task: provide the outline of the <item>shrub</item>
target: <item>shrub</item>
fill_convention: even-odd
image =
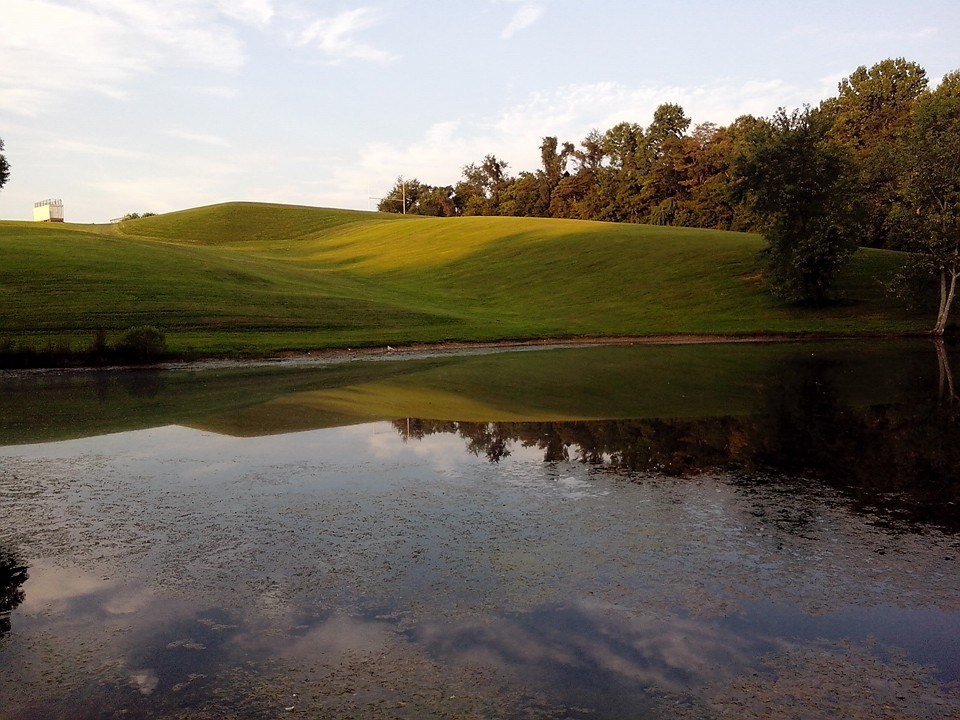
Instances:
[[[117,346],[118,353],[127,361],[143,363],[155,361],[163,355],[166,349],[166,340],[164,334],[156,328],[151,326],[139,326],[130,329],[123,335]]]

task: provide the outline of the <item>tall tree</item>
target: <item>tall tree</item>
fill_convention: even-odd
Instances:
[[[642,150],[645,144],[645,138],[643,128],[635,123],[622,122],[607,130],[604,134],[604,152],[610,159],[610,165],[617,169],[639,169],[642,165]]]
[[[561,146],[556,136],[548,136],[544,137],[540,147],[541,155],[541,164],[542,168],[540,172],[541,184],[541,200],[546,207],[550,206],[553,193],[566,173],[568,161],[575,151],[574,145],[566,141]]]
[[[603,207],[607,201],[602,197],[601,176],[606,173],[604,162],[606,156],[604,138],[604,134],[597,130],[592,130],[581,142],[579,148],[573,149],[571,154],[574,162],[574,174],[561,178],[553,191],[549,211],[551,217],[586,219],[597,219],[603,217]]]
[[[897,193],[897,162],[894,150],[900,137],[909,129],[915,104],[927,89],[927,74],[919,64],[900,58],[883,60],[869,68],[863,65],[839,83],[839,96],[823,103],[821,111],[832,119],[831,135],[851,152],[869,213],[869,236],[865,243],[874,246],[896,247],[896,239],[889,238],[887,218]]]
[[[449,186],[424,186],[418,198],[416,210],[417,214],[440,217],[448,217],[456,215],[456,207],[453,200],[454,194],[454,188]]]
[[[607,130],[604,136],[604,149],[613,173],[601,179],[604,186],[604,196],[607,202],[603,214],[599,219],[627,222],[640,222],[643,215],[643,204],[640,196],[643,178],[649,165],[646,149],[647,145],[643,129],[639,124],[622,122]]]
[[[10,170],[9,164],[3,152],[4,148],[4,144],[2,139],[0,139],[0,190],[5,185],[9,178]]]
[[[535,173],[527,172],[521,172],[518,177],[510,180],[505,187],[501,197],[500,214],[509,216],[526,217],[541,217],[546,215],[547,207],[543,204],[541,194],[541,180]]]
[[[646,138],[649,150],[654,158],[662,154],[668,141],[677,140],[682,137],[689,127],[691,120],[685,114],[683,109],[680,105],[672,103],[663,103],[655,110],[653,120],[646,133]]]
[[[596,172],[601,166],[606,156],[604,134],[594,128],[588,134],[580,143],[580,149],[573,150],[573,156],[577,165],[577,172],[586,171]]]
[[[737,163],[746,200],[763,223],[763,234],[768,243],[765,253],[768,281],[774,294],[792,303],[819,304],[834,298],[837,277],[855,250],[860,217],[851,182],[851,164],[843,148],[827,137],[827,126],[822,116],[807,109],[790,113],[781,108],[765,127],[758,128],[752,147]]]
[[[479,164],[472,163],[463,167],[461,182],[456,185],[456,202],[461,206],[463,215],[498,215],[502,194],[510,180],[506,170],[509,163],[499,160],[494,154],[487,154]]]
[[[917,104],[911,129],[899,147],[900,172],[899,197],[891,217],[891,225],[903,239],[906,247],[914,253],[900,277],[901,283],[912,277],[932,279],[938,291],[939,305],[933,333],[938,336],[944,333],[954,301],[960,276],[960,70],[945,77],[935,92],[925,94]]]

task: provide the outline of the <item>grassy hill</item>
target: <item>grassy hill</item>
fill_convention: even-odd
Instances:
[[[756,255],[763,242],[755,235],[704,230],[543,219],[486,217],[439,219],[266,204],[230,203],[108,225],[49,225],[0,221],[0,338],[88,338],[98,327],[117,333],[133,325],[152,324],[164,330],[174,351],[253,354],[292,349],[444,340],[487,340],[544,337],[710,333],[844,333],[911,332],[925,329],[930,318],[906,312],[885,295],[877,280],[897,264],[895,254],[862,250],[843,282],[847,303],[814,312],[782,307],[761,290]]]

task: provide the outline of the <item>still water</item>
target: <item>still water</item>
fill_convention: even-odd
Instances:
[[[0,718],[959,718],[960,698],[960,406],[952,385],[953,349],[917,342],[589,348],[288,367],[0,376]]]

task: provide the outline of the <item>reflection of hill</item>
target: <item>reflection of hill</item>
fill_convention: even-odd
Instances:
[[[681,476],[716,471],[742,473],[744,484],[771,482],[787,485],[793,481],[808,489],[810,479],[842,491],[856,509],[910,522],[930,522],[960,532],[960,518],[956,512],[960,491],[960,406],[931,397],[927,400],[877,405],[856,405],[844,400],[829,363],[806,359],[791,365],[783,383],[767,385],[755,414],[697,419],[642,419],[581,422],[447,422],[416,419],[395,421],[394,426],[408,440],[438,433],[454,433],[465,439],[467,450],[496,463],[508,455],[514,443],[542,449],[545,462],[575,461],[626,470]]]
[[[462,356],[382,362],[355,362],[305,368],[239,368],[215,371],[85,373],[0,380],[0,444],[39,442],[175,424],[240,436],[266,435],[403,417],[464,421],[546,421],[626,418],[692,418],[752,414],[759,410],[766,389],[789,377],[797,363],[813,355],[844,400],[857,405],[884,403],[926,394],[936,384],[937,360],[927,342],[885,343],[604,347]]]
[[[175,424],[202,426],[204,418],[228,418],[248,408],[260,406],[274,399],[306,390],[362,382],[372,375],[383,377],[410,370],[399,363],[350,363],[306,369],[242,368],[194,372],[182,371],[127,371],[29,375],[24,377],[0,379],[0,444],[18,444],[53,441]],[[318,422],[314,427],[342,424],[338,422]]]
[[[0,639],[11,629],[10,614],[25,599],[21,587],[27,579],[27,568],[13,554],[0,547]]]

